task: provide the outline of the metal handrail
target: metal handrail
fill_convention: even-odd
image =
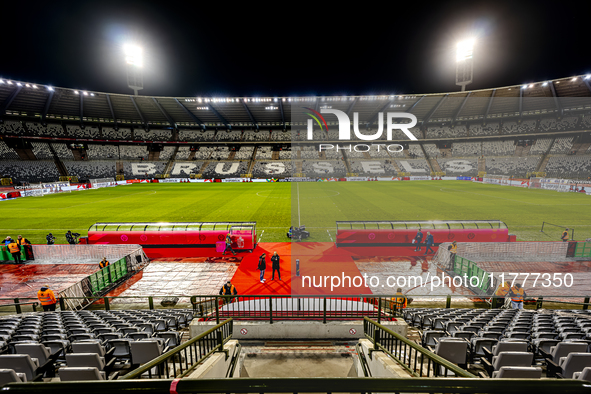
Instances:
[[[428,378],[361,378],[244,378],[222,379],[182,379],[176,382],[175,390],[178,394],[231,393],[310,393],[314,392],[337,393],[450,393],[471,394],[475,393],[506,394],[520,394],[531,392],[538,394],[591,394],[591,385],[586,381],[570,379],[551,380],[545,379],[499,379],[453,378],[444,379]],[[157,380],[110,380],[101,381],[8,383],[2,390],[9,393],[22,394],[103,394],[127,394],[134,392],[167,393],[171,392],[171,379]]]
[[[215,340],[217,344],[210,349],[207,353],[202,355],[190,367],[187,362],[187,367],[183,372],[182,362],[178,362],[181,369],[180,374],[173,377],[177,378],[181,378],[185,376],[195,368],[200,363],[214,352],[222,350],[225,343],[232,337],[233,319],[228,319],[197,336],[165,353],[149,362],[132,371],[120,378],[121,380],[134,379],[139,378],[142,374],[148,372],[151,377],[151,369],[155,367],[160,367],[163,363],[167,367],[168,360],[173,359],[178,354],[184,351],[185,360],[188,362],[189,358],[193,359],[193,350],[190,346],[204,340],[210,341],[208,336],[214,332],[217,334]],[[223,327],[229,325],[229,336],[223,337]],[[166,369],[166,378],[170,377],[168,369]],[[188,358],[187,351],[188,347],[190,355]],[[197,351],[195,348],[195,356],[197,356]],[[177,364],[173,360],[173,365]],[[176,368],[174,368],[175,372],[176,375]],[[160,368],[158,368],[160,373]]]
[[[468,378],[475,378],[476,376],[419,345],[386,327],[366,317],[364,319],[364,334],[374,345],[374,349],[383,351],[396,360],[409,372],[415,376],[420,377],[414,370],[396,355],[381,343],[382,339],[395,346],[396,344],[392,343],[392,338],[383,338],[379,331],[389,335],[396,341],[398,341],[415,350],[414,368],[416,369],[417,359],[420,353],[421,363],[419,372],[422,372],[424,358],[428,359],[427,373],[428,375],[431,362],[439,365],[452,372],[458,376]],[[404,356],[408,356],[410,362],[411,352],[405,352]]]

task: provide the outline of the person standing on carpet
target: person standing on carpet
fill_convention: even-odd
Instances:
[[[265,281],[264,276],[266,268],[265,253],[264,253],[260,256],[259,261],[259,263],[257,269],[260,270],[260,283],[264,283]]]
[[[280,265],[280,257],[276,251],[275,251],[272,257],[271,256],[272,266],[272,280],[274,280],[275,272],[276,271],[277,271],[279,280],[281,280]]]

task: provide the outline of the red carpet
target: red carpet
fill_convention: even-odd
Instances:
[[[240,253],[243,259],[232,279],[232,282],[240,295],[266,295],[270,294],[287,295],[291,294],[291,242],[281,242],[279,243],[259,243],[253,253]],[[281,281],[275,275],[275,280],[271,280],[272,272],[271,256],[276,251],[280,257],[280,263]],[[260,283],[260,271],[257,269],[259,258],[262,253],[266,254],[266,259],[265,283]]]

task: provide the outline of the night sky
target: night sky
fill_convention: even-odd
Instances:
[[[417,1],[393,2],[354,2],[355,6],[324,7],[319,2],[243,2],[238,7],[229,2],[121,1],[5,1],[2,5],[2,55],[0,78],[102,92],[129,93],[126,82],[122,45],[127,42],[139,43],[145,51],[143,95],[182,96],[263,96],[427,93],[455,91],[455,43],[467,37],[476,37],[474,83],[467,89],[482,89],[591,73],[589,45],[590,2],[546,1],[453,1],[429,3]],[[363,4],[381,4],[369,7]]]

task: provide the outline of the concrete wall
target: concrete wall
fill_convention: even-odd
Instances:
[[[268,322],[244,321],[234,320],[233,325],[233,337],[238,340],[243,339],[271,340],[282,339],[304,339],[308,340],[321,339],[357,339],[364,338],[363,327],[363,322],[359,320],[355,321],[330,321],[325,324],[317,321],[277,321],[272,324]],[[190,336],[194,337],[206,331],[216,324],[211,321],[204,322],[194,319],[190,325]],[[406,322],[399,318],[397,321],[382,322],[382,324],[397,333],[406,337],[408,326]]]
[[[238,341],[234,340],[230,340],[225,344],[224,349],[228,351],[228,356],[223,352],[218,352],[211,355],[186,378],[192,379],[202,379],[225,378],[231,362],[232,358],[238,350]],[[236,377],[240,376],[240,370],[237,366],[232,377]]]

